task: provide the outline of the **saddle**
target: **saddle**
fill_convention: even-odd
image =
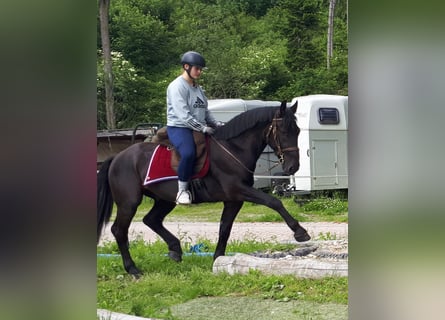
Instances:
[[[151,142],[165,146],[169,149],[172,150],[171,155],[171,166],[176,173],[178,168],[180,159],[180,155],[169,140],[166,127],[161,127],[152,138]],[[205,134],[197,131],[193,130],[193,134],[194,140],[196,147],[196,158],[194,170],[194,173],[198,173],[203,167],[205,163],[207,157],[206,138]]]

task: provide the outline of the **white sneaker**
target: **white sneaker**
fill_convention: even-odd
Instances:
[[[178,204],[190,204],[192,203],[191,199],[191,195],[189,191],[185,190],[181,191],[179,191],[177,195],[176,202]]]

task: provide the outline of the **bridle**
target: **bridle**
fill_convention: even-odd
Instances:
[[[279,138],[277,134],[277,124],[279,121],[283,121],[283,117],[278,117],[277,113],[272,120],[272,121],[265,135],[266,142],[269,144],[268,141],[270,140],[270,136],[272,136],[273,141],[275,142],[276,148],[276,153],[278,158],[279,164],[283,164],[284,162],[284,153],[287,152],[297,151],[298,153],[299,149],[297,145],[297,147],[292,147],[282,148],[281,145]]]

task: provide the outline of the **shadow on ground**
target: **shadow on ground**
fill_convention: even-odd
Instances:
[[[263,299],[247,297],[210,297],[195,299],[179,305],[172,307],[171,311],[176,320],[212,320],[229,319],[234,320],[238,319],[247,320],[293,320],[307,319],[316,320],[339,320],[348,319],[348,306],[336,304],[320,304],[312,302],[290,300],[292,301],[283,302],[267,299]]]

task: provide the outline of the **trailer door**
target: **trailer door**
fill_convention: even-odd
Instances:
[[[311,174],[314,187],[330,186],[334,186],[338,185],[338,140],[334,140],[324,139],[317,140],[313,139],[311,145],[311,149],[312,153],[311,158],[312,174]]]

